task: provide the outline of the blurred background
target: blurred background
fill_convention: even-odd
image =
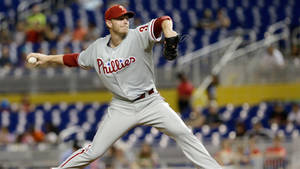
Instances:
[[[31,52],[40,52],[46,54],[58,54],[80,52],[96,39],[109,33],[105,26],[103,14],[108,7],[117,2],[136,12],[136,17],[130,21],[132,29],[162,15],[172,16],[175,30],[184,37],[179,46],[179,56],[176,61],[167,62],[162,55],[162,44],[157,44],[153,50],[156,73],[156,82],[160,93],[180,116],[224,168],[267,169],[300,169],[300,139],[299,135],[300,125],[300,1],[296,0],[119,0],[0,0],[0,169],[42,169],[56,166],[75,150],[90,143],[107,108],[112,95],[104,89],[103,85],[93,70],[89,71],[75,68],[66,68],[54,65],[50,68],[31,69],[25,66],[24,57]],[[141,126],[129,131],[100,159],[92,163],[88,168],[93,169],[152,168],[193,168],[191,162],[186,159],[174,141],[154,128]]]

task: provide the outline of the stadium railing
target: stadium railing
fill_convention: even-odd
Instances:
[[[17,145],[1,146],[0,153],[0,166],[5,169],[11,168],[13,167],[17,169],[26,168],[37,168],[41,169],[55,166],[59,164],[59,159],[63,152],[72,147],[70,143],[66,143],[64,144],[56,145],[42,144],[37,146],[21,145]],[[299,140],[296,140],[292,142],[285,142],[284,145],[287,151],[287,155],[286,159],[270,159],[262,157],[263,158],[257,160],[255,165],[254,161],[244,165],[236,164],[230,167],[238,168],[251,169],[275,169],[279,168],[288,169],[294,169],[299,168],[300,164],[298,158],[300,155],[299,146]],[[187,159],[178,147],[173,145],[165,148],[157,147],[153,147],[153,151],[157,153],[159,157],[159,165],[158,169],[166,168],[179,169],[187,169],[194,168],[191,162],[187,160]],[[205,145],[208,149],[209,152],[213,155],[217,151],[216,146],[212,145],[206,142]],[[265,142],[257,144],[263,152],[267,148],[270,143]],[[137,154],[139,150],[138,146],[129,149],[125,149],[125,151],[130,151],[133,155]]]

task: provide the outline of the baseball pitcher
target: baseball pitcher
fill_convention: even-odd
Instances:
[[[122,5],[115,5],[106,10],[105,15],[105,22],[110,34],[93,42],[88,48],[80,53],[67,54],[61,55],[47,55],[36,53],[30,53],[27,57],[27,61],[32,57],[36,58],[36,62],[32,63],[36,66],[43,65],[50,63],[58,63],[66,66],[73,67],[79,66],[84,69],[94,68],[107,89],[113,93],[113,98],[105,116],[101,122],[91,144],[75,152],[56,169],[78,169],[87,165],[104,154],[108,148],[128,130],[138,125],[147,125],[152,126],[176,140],[186,157],[192,161],[197,167],[201,167],[207,169],[221,169],[221,167],[210,155],[203,145],[193,134],[176,113],[170,107],[164,100],[157,91],[154,80],[154,66],[152,52],[153,45],[157,42],[161,40],[161,33],[165,36],[163,53],[166,59],[171,60],[175,59],[177,55],[177,45],[179,41],[179,37],[173,29],[173,22],[169,16],[164,16],[154,19],[149,22],[134,29],[129,29],[129,18],[133,17],[134,13],[126,10]]]

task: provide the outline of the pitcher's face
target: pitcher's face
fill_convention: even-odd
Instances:
[[[120,34],[127,34],[129,29],[129,20],[128,16],[124,15],[118,18],[114,19],[112,19],[107,21],[107,26],[114,32]]]

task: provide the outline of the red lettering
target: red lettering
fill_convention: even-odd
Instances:
[[[122,62],[120,62],[119,59],[111,60],[112,61],[107,63],[108,66],[106,66],[106,63],[105,65],[102,59],[97,59],[98,68],[99,72],[100,75],[101,73],[101,67],[104,74],[108,74],[111,73],[116,72],[130,65],[130,64],[135,62],[136,61],[135,57],[131,57],[126,59]]]
[[[148,29],[148,25],[144,25],[146,26],[141,26],[139,29],[140,32],[147,31]]]
[[[103,72],[104,74],[108,73],[108,70],[106,66],[104,64],[103,68]]]
[[[122,66],[122,68],[126,67],[125,62],[121,63]]]
[[[116,60],[115,62],[117,71],[121,69],[119,60]]]
[[[125,61],[125,66],[129,66],[130,62],[127,58]]]
[[[98,69],[100,75],[101,73],[101,68],[100,70],[101,66],[103,66],[103,62],[102,59],[97,59]]]
[[[131,63],[135,62],[135,58],[134,57],[130,57],[130,61]]]
[[[114,72],[118,71],[115,69],[115,63],[113,59],[111,62],[111,67],[113,72]]]
[[[109,70],[108,73],[112,73],[113,71],[111,66],[109,66],[108,69]]]

